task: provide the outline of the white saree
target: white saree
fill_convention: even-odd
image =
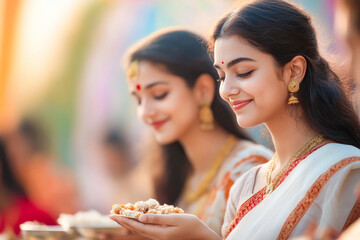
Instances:
[[[254,183],[256,168],[242,177],[233,185],[227,207],[223,229],[223,236],[228,240],[251,239],[286,239],[300,235],[305,231],[309,223],[317,223],[320,229],[330,227],[339,232],[347,225],[359,217],[360,205],[354,191],[356,184],[360,182],[360,149],[349,145],[329,143],[312,152],[303,159],[300,159],[288,173],[275,190],[268,196],[264,198],[265,188],[254,194],[248,192]],[[224,231],[227,227],[226,234]]]

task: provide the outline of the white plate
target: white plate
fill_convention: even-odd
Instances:
[[[72,239],[72,235],[67,232],[60,226],[54,226],[38,225],[40,226],[33,225],[35,226],[27,227],[23,227],[21,230],[24,239],[34,239],[32,238],[41,239],[65,239]]]
[[[115,227],[97,226],[77,226],[76,229],[79,234],[83,237],[92,239],[96,239],[97,238],[99,234],[103,234],[120,235],[125,235],[127,231],[125,228],[119,225]]]

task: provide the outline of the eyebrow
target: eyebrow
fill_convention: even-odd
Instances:
[[[240,62],[245,61],[256,61],[250,58],[242,57],[239,58],[237,58],[231,61],[227,64],[227,68],[229,68]],[[219,65],[215,64],[213,66],[218,69],[222,68]]]
[[[153,87],[159,85],[164,84],[166,85],[170,83],[162,81],[157,81],[159,82],[156,82],[146,85],[144,88],[148,90],[149,89]],[[131,94],[134,95],[136,94],[136,91],[132,91]]]

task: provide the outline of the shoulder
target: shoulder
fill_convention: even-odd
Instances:
[[[330,153],[332,152],[337,153],[336,156],[343,157],[357,156],[360,157],[360,149],[356,147],[351,145],[338,143],[332,143],[334,142],[326,144],[319,149],[322,152],[326,153]]]
[[[231,180],[233,185],[234,181],[254,167],[260,165],[265,164],[273,157],[273,152],[261,145],[252,143],[253,142],[241,140],[235,146],[225,161],[220,170],[218,176],[218,182],[219,180],[223,186],[225,180]]]
[[[249,141],[246,141],[243,140],[239,141],[231,152],[228,158],[227,162],[228,168],[234,170],[239,167],[247,165],[252,167],[261,164],[268,162],[272,157],[273,156],[273,152],[269,149],[261,145],[253,143]]]
[[[233,186],[234,190],[234,191],[239,192],[237,191],[242,191],[242,189],[246,187],[251,185],[252,186],[255,180],[256,175],[259,170],[261,169],[264,164],[262,164],[252,168],[248,171],[242,175],[237,179],[236,180]]]
[[[254,167],[240,176],[238,179],[236,179],[230,191],[230,197],[235,206],[239,206],[239,204],[251,196],[253,191],[253,188],[257,172],[258,172],[262,165],[257,165],[259,166]]]

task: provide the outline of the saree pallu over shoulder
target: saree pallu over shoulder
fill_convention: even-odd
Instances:
[[[225,237],[230,240],[237,239],[286,239],[303,233],[306,229],[308,223],[313,222],[317,222],[320,227],[331,227],[336,230],[340,231],[349,224],[359,217],[359,203],[353,193],[354,186],[360,181],[360,150],[355,147],[347,145],[334,143],[329,143],[294,161],[289,169],[279,182],[274,192],[265,198],[265,187],[256,193],[240,205],[234,219],[228,227],[226,233]]]
[[[262,202],[266,194],[266,186],[252,196],[241,205],[236,214],[234,218],[230,224],[227,228],[225,237],[227,237],[233,229],[234,229],[244,216],[260,203]],[[293,169],[304,159],[316,149],[310,151],[297,159],[292,163],[287,171],[279,181],[279,182],[275,188],[280,185]]]

